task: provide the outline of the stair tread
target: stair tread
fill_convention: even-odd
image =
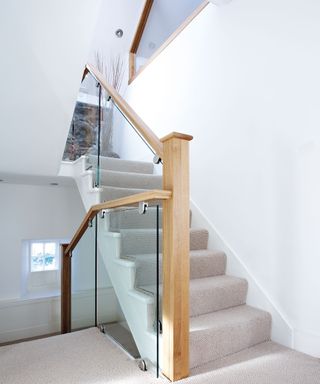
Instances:
[[[98,187],[101,188],[104,190],[115,190],[126,191],[124,190],[133,191],[140,191],[135,193],[138,193],[147,191],[150,189],[136,188],[120,187],[110,186],[102,185]]]
[[[207,330],[214,329],[218,329],[222,327],[226,328],[227,327],[239,325],[255,319],[270,319],[271,315],[266,311],[255,308],[245,304],[241,305],[197,316],[190,318],[190,332],[203,332]]]
[[[190,280],[190,317],[192,318],[204,314],[223,310],[227,308],[234,307],[245,304],[247,292],[247,280],[231,276],[224,275],[222,276],[216,276],[199,279]],[[154,294],[156,293],[156,284],[145,285],[141,284],[139,288]],[[159,288],[161,296],[162,294],[162,284]]]
[[[195,316],[236,306],[243,304],[245,304],[247,295],[248,284],[245,279],[224,275],[216,276],[190,280],[190,315]]]
[[[190,368],[196,367],[211,361],[214,361],[266,341],[270,340],[271,328],[271,315],[267,312],[245,305],[235,307],[194,317],[190,319]]]

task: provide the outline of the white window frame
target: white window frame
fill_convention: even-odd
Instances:
[[[39,273],[51,271],[56,271],[60,270],[60,256],[59,258],[60,241],[55,239],[56,240],[30,240],[29,245],[29,256],[28,254],[29,273]],[[36,271],[36,270],[32,271],[32,248],[33,244],[42,244],[43,246],[43,251],[45,247],[45,244],[55,244],[55,252],[54,256],[56,261],[56,268],[52,269],[45,269]],[[45,266],[42,267],[45,268]]]
[[[42,239],[36,238],[34,239],[30,239],[22,240],[22,252],[21,275],[21,296],[26,298],[49,297],[53,295],[60,295],[61,279],[60,277],[61,273],[61,265],[60,254],[61,244],[70,242],[70,239],[60,238],[48,238]],[[31,271],[31,259],[32,255],[31,248],[34,243],[56,243],[56,255],[57,269],[35,271]]]

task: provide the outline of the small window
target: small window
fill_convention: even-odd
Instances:
[[[37,272],[58,270],[59,268],[58,243],[54,242],[30,242],[30,272]]]
[[[22,251],[21,274],[21,297],[43,297],[47,295],[59,294],[60,290],[60,262],[61,244],[70,242],[69,239],[45,239],[36,239],[22,240]]]

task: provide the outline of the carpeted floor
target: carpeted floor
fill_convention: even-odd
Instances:
[[[167,383],[166,379],[154,379],[154,373],[140,371],[137,367],[136,362],[132,360],[117,346],[95,328],[91,328],[70,334],[32,341],[0,348],[0,384],[103,384],[107,383],[120,384],[124,383],[135,384]],[[320,360],[293,351],[271,342],[267,342],[209,364],[193,369],[191,377],[181,381],[181,384],[301,384],[320,384]]]

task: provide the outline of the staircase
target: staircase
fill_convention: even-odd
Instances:
[[[248,284],[245,279],[226,275],[227,257],[222,251],[208,249],[208,231],[204,229],[197,229],[190,227],[190,369],[224,357],[269,340],[271,332],[271,317],[269,313],[246,305]],[[109,222],[105,224],[104,230],[100,232],[100,252],[105,255],[104,249],[110,250],[104,261],[119,301],[141,354],[154,362],[154,318],[155,304],[153,294],[156,289],[150,271],[154,270],[155,259],[153,242],[154,232],[151,228],[154,223],[154,215],[146,215],[137,221],[133,213],[129,211],[120,217],[111,213]],[[162,177],[154,174],[154,167],[152,163],[106,158],[101,158],[100,189],[92,188],[94,172],[78,166],[73,176],[78,180],[87,178],[89,191],[84,189],[85,183],[78,183],[81,196],[85,198],[90,193],[95,193],[99,202],[120,198],[151,189],[161,189]],[[134,319],[138,307],[141,319]],[[77,161],[86,162],[84,158]],[[111,257],[110,249],[114,249]],[[150,207],[151,212],[156,208]],[[85,206],[89,205],[84,201]]]

